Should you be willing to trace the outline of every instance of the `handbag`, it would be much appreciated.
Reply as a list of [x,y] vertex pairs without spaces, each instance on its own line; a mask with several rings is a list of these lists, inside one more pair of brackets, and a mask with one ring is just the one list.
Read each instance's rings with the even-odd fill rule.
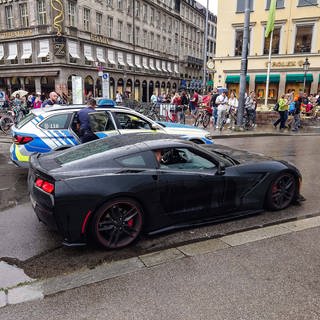
[[277,102],[274,106],[273,110],[276,111],[280,110],[279,109],[279,103]]

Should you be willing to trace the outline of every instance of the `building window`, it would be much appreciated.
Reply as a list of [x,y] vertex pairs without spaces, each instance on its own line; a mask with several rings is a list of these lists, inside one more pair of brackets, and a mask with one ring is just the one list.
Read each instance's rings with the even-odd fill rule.
[[[276,7],[277,9],[282,8],[284,8],[284,0],[276,0]],[[267,10],[269,10],[270,6],[271,0],[267,0],[266,9]]]
[[107,7],[112,8],[113,8],[113,0],[106,0],[106,3]]
[[[237,5],[236,12],[239,13],[243,13],[245,10],[245,0],[237,0]],[[253,11],[253,0],[250,0],[250,10]]]
[[154,34],[152,31],[150,34],[150,49],[154,49]]
[[6,6],[5,9],[6,23],[7,29],[12,29],[14,28],[13,21],[13,14],[12,5],[8,5],[10,6]]
[[83,9],[83,27],[84,31],[90,31],[90,9],[84,8]]
[[102,35],[102,14],[97,12],[96,15],[96,33],[100,35],[101,33]]
[[143,30],[143,43],[142,44],[145,49],[147,46],[147,37],[148,35],[147,30]]
[[132,16],[132,0],[127,0],[127,14],[130,16]]
[[299,0],[298,5],[299,6],[317,6],[318,2],[318,0]]
[[235,33],[235,56],[241,56],[242,54],[243,35],[243,30],[236,30]]
[[140,43],[139,39],[140,41],[140,28],[138,27],[136,27],[135,34],[135,40],[134,38],[135,44],[139,45]]
[[38,24],[41,25],[46,25],[47,23],[47,18],[46,5],[45,0],[39,0],[37,1],[38,19]]
[[[273,31],[272,50],[271,54],[277,54],[279,53],[280,39],[280,34],[281,28],[279,27],[275,27]],[[265,38],[264,36],[264,49],[263,54],[269,54],[270,38],[271,37]]]
[[146,22],[147,22],[147,5],[145,4],[143,4],[143,21]]
[[76,26],[75,15],[75,3],[73,1],[69,1],[68,4],[68,10],[67,15],[68,13],[68,18],[69,26],[74,27]]
[[117,9],[121,11],[123,10],[123,0],[117,0]]
[[155,12],[154,8],[150,8],[150,25],[153,26],[154,24],[154,18]]
[[23,3],[19,5],[19,6],[20,15],[21,27],[25,28],[29,27],[29,19],[28,12],[27,3]]
[[123,27],[123,23],[122,21],[118,21],[118,40],[124,40],[122,39],[123,29],[122,31]]
[[135,6],[135,16],[136,18],[140,18],[140,2],[138,1],[136,1]]
[[127,39],[128,43],[132,43],[132,26],[131,24],[127,24]]
[[156,14],[156,28],[160,28],[161,22],[161,16],[160,11],[157,11]]
[[107,37],[111,38],[112,37],[113,23],[113,18],[109,16],[107,18]]
[[160,35],[157,35],[156,48],[156,50],[159,50],[160,49],[161,37]]
[[295,46],[294,53],[300,53],[311,52],[312,37],[313,29],[314,25],[304,25],[300,26],[296,26],[296,33]]

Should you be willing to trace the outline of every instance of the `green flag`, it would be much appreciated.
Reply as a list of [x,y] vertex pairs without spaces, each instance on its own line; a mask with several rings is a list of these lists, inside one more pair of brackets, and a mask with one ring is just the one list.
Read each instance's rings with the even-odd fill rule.
[[269,11],[269,13],[268,20],[265,32],[265,37],[267,38],[269,35],[274,29],[275,16],[276,6],[276,0],[271,0]]

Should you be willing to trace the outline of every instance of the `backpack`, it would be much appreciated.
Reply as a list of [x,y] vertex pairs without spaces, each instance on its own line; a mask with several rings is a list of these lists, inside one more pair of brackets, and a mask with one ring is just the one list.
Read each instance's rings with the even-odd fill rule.
[[279,103],[277,102],[274,106],[273,110],[276,111],[280,110],[279,109]]
[[295,109],[295,102],[291,102],[289,106],[289,113],[292,114],[294,113]]

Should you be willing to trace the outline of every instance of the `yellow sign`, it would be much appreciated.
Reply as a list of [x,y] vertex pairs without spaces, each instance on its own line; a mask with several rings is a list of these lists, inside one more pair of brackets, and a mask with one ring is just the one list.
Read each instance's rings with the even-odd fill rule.
[[6,39],[17,38],[21,37],[32,36],[33,34],[33,30],[31,29],[26,29],[28,30],[23,30],[11,31],[0,33],[0,39]]
[[64,20],[64,11],[63,2],[62,4],[61,0],[51,0],[51,6],[57,13],[54,17],[53,23],[53,27],[57,30],[57,36],[60,36],[62,31],[62,23]]
[[[271,67],[295,67],[297,66],[302,67],[304,61],[300,60],[298,61],[272,61],[271,63]],[[268,62],[267,63],[266,61],[265,66],[268,67]]]

